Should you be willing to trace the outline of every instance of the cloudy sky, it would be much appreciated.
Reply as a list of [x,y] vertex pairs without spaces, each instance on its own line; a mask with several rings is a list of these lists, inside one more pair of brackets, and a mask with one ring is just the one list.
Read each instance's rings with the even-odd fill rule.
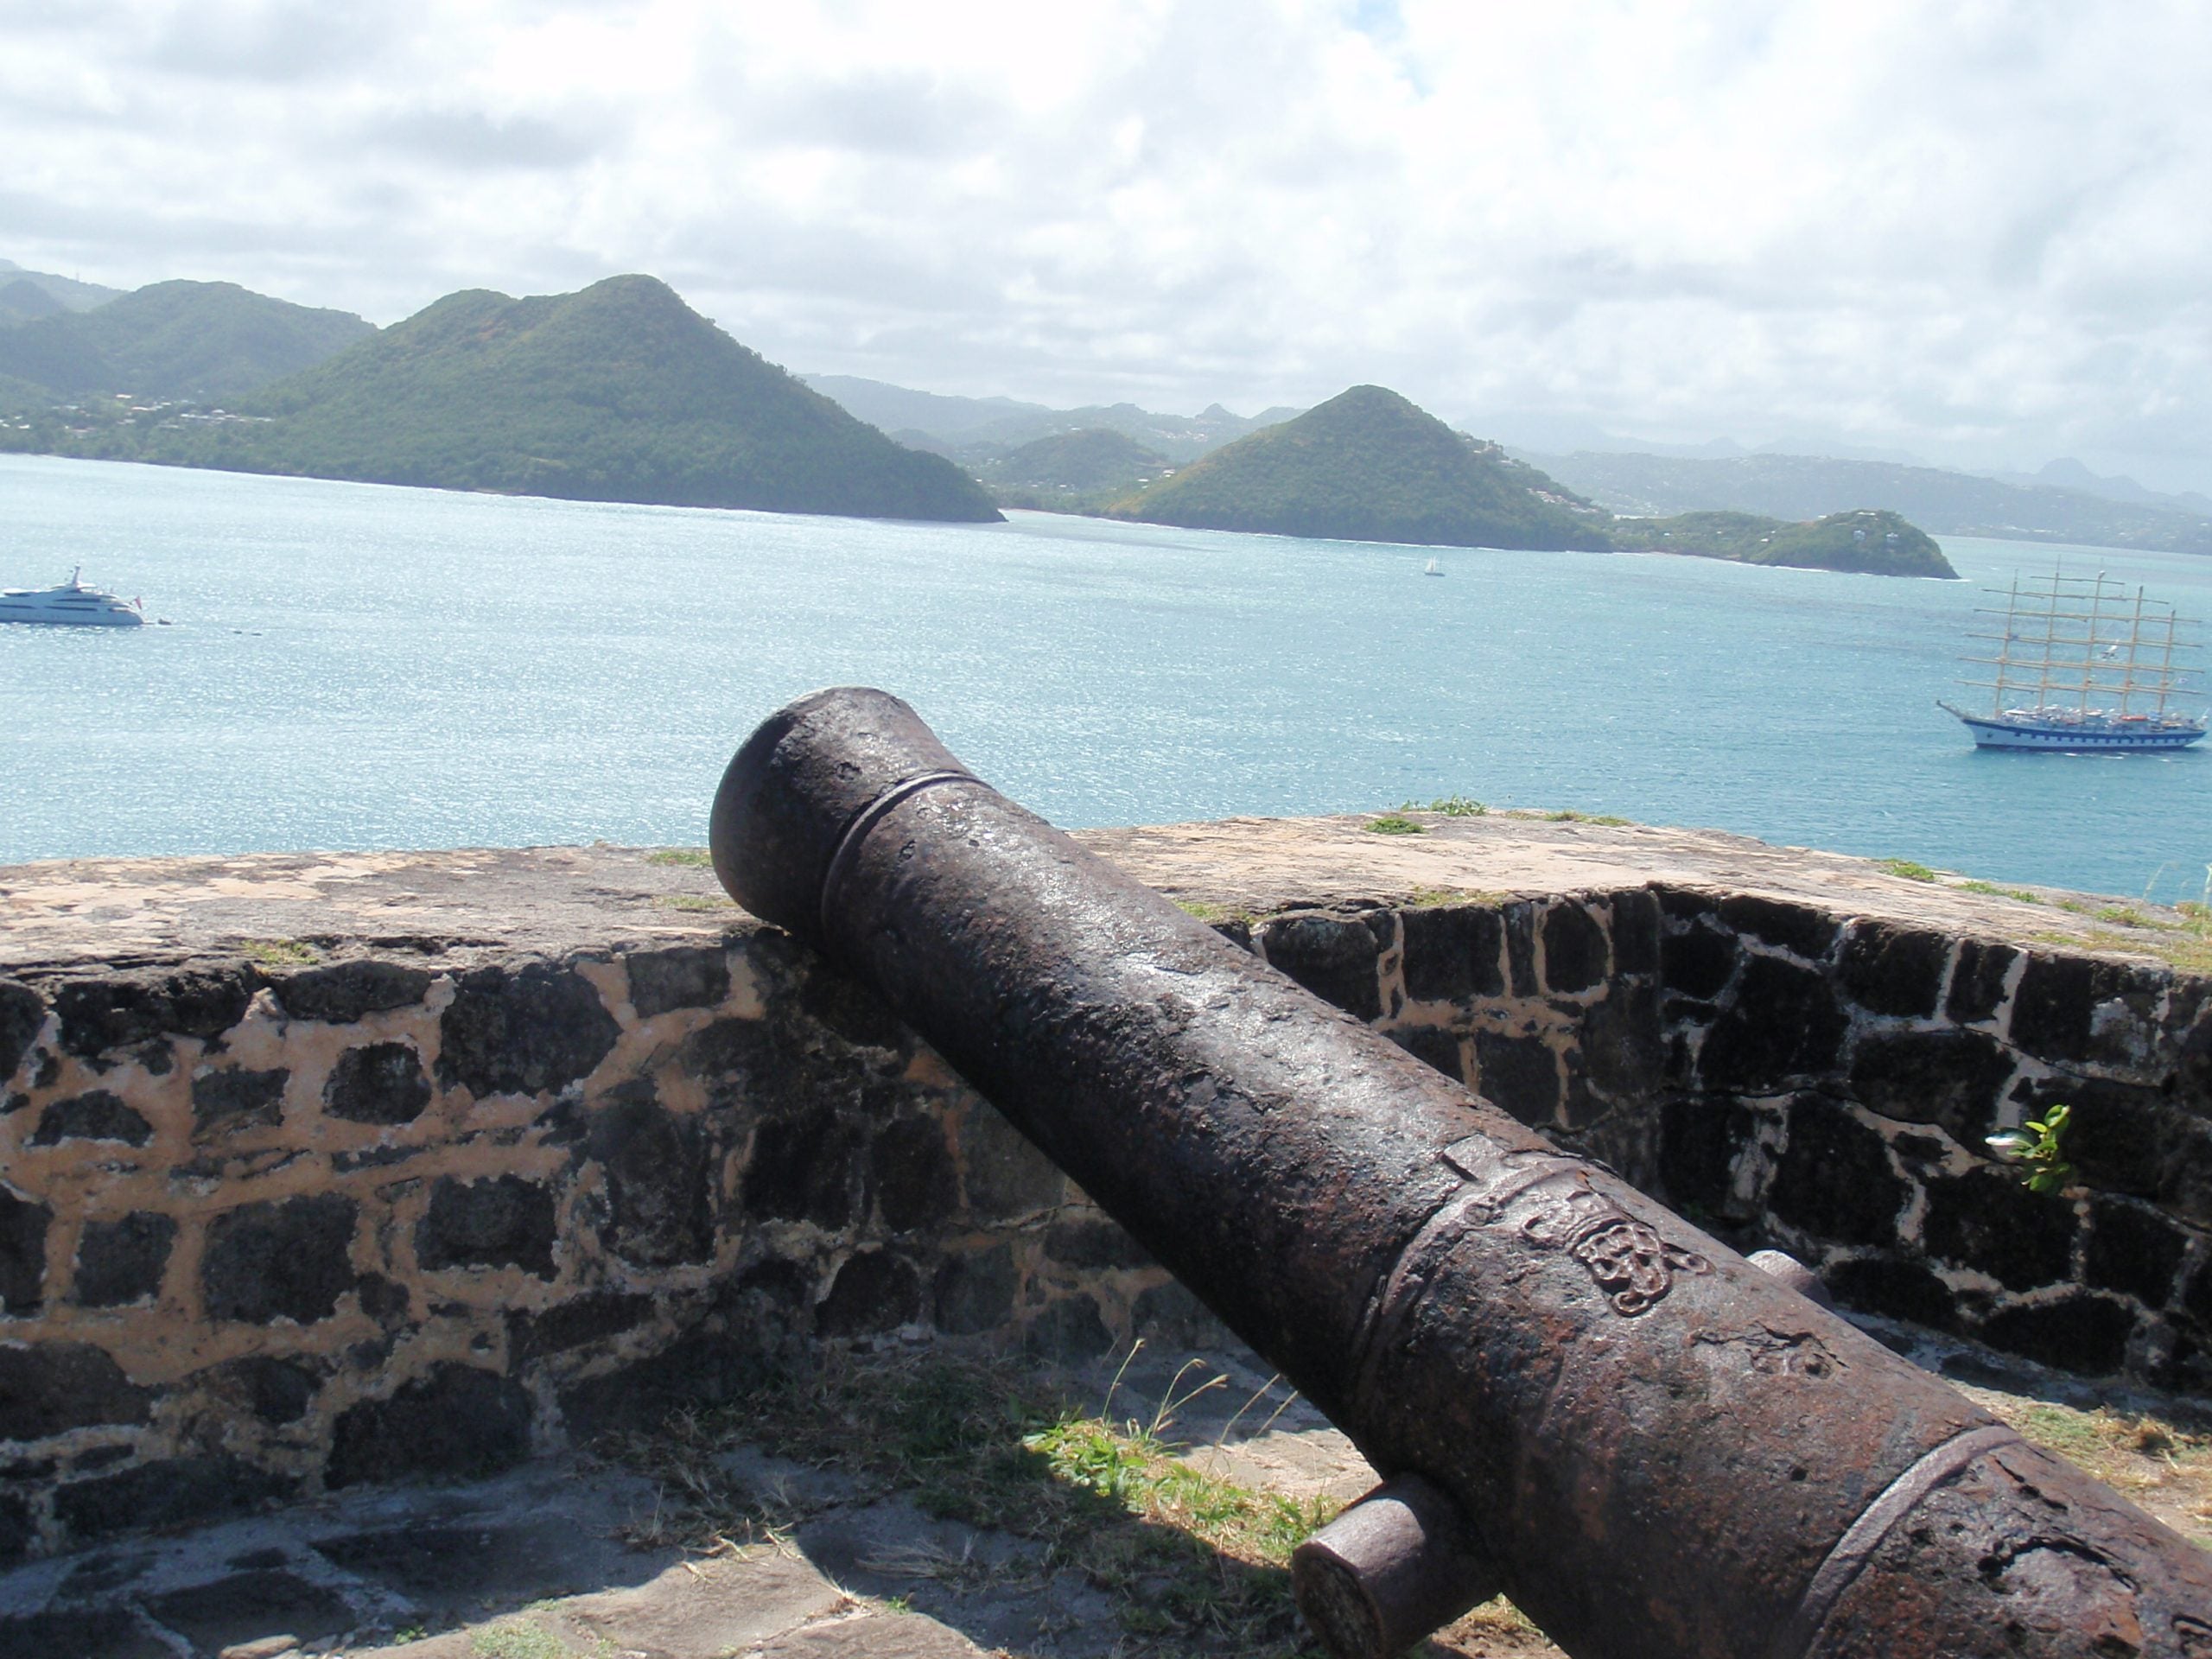
[[1707,0],[1086,0],[442,4],[425,0],[0,0],[0,257],[125,288],[169,276],[216,278],[391,322],[456,287],[553,292],[625,270],[658,273],[736,336],[795,370],[856,373],[937,391],[1185,410],[1311,403],[1357,380],[1385,383],[1472,429],[1858,444],[1964,464],[2034,466],[2063,454],[2166,487],[2212,488],[2212,32],[2202,2]]

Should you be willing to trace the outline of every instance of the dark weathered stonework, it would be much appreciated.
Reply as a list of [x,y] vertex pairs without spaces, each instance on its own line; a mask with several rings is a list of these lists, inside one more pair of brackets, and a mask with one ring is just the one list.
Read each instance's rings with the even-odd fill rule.
[[346,1049],[332,1070],[323,1091],[324,1109],[333,1116],[353,1122],[390,1125],[412,1122],[428,1106],[433,1094],[418,1052],[405,1042],[380,1042]]
[[[870,997],[775,933],[740,918],[721,933],[543,957],[411,945],[282,974],[225,962],[0,981],[0,1063],[15,1055],[0,1111],[0,1560],[339,1484],[490,1465],[677,1408],[728,1402],[823,1343],[908,1343],[931,1332],[1077,1356],[1128,1343],[1222,1341],[1210,1315]],[[2212,1007],[2196,982],[2152,969],[1866,919],[1768,895],[1642,886],[1446,904],[1300,909],[1219,928],[1374,1021],[1402,1046],[1745,1247],[1774,1243],[1813,1264],[1841,1301],[2083,1368],[2212,1392]],[[2068,1149],[2084,1185],[2060,1198],[2031,1195],[1988,1160],[1980,1137],[2062,1099],[2076,1108]],[[186,1358],[151,1381],[128,1369],[154,1342]]]
[[357,1281],[349,1254],[358,1214],[357,1204],[343,1196],[329,1193],[241,1205],[209,1221],[201,1268],[202,1294],[208,1318],[263,1325],[281,1317],[305,1325],[328,1317]]

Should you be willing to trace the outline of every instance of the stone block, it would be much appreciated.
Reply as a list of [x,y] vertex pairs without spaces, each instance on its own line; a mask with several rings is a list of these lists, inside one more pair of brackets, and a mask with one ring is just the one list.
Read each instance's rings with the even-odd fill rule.
[[1736,1160],[1752,1139],[1758,1119],[1750,1108],[1721,1096],[1669,1096],[1659,1106],[1658,1175],[1663,1200],[1678,1210],[1694,1205],[1711,1215],[1730,1214]]
[[1959,1024],[1977,1024],[1993,1021],[2003,1005],[2005,982],[2019,953],[2013,946],[1969,938],[1961,943],[1945,1006],[1946,1017]]
[[1480,1031],[1474,1035],[1478,1093],[1530,1126],[1549,1125],[1556,1120],[1562,1097],[1563,1081],[1557,1056],[1541,1039]]
[[607,1193],[608,1218],[601,1236],[607,1249],[627,1262],[645,1267],[704,1261],[712,1255],[718,1158],[707,1123],[697,1116],[676,1115],[660,1107],[647,1091],[613,1096],[592,1116],[586,1142],[588,1154],[601,1166]]
[[243,1205],[210,1220],[201,1263],[201,1288],[206,1313],[210,1319],[266,1325],[281,1317],[306,1325],[330,1316],[340,1297],[357,1283],[350,1253],[358,1211],[354,1201],[336,1194],[325,1193]]
[[289,975],[276,981],[274,989],[278,1004],[289,1019],[350,1025],[372,1014],[414,1006],[423,1001],[432,982],[432,975],[420,969],[380,961],[365,960],[335,963]]
[[454,1001],[442,1014],[438,1077],[443,1084],[461,1084],[476,1096],[558,1090],[593,1072],[618,1041],[620,1029],[589,982],[573,971],[543,963],[532,963],[514,971],[495,966],[482,967],[461,976]]
[[131,1382],[106,1351],[90,1344],[48,1340],[25,1346],[0,1344],[0,1441],[32,1442],[85,1427],[138,1425],[149,1422],[154,1396],[151,1391]]
[[2025,1088],[2024,1116],[2038,1121],[2051,1106],[2063,1103],[2070,1107],[2070,1120],[2063,1141],[2063,1150],[2086,1184],[2103,1190],[2149,1198],[2166,1198],[2170,1167],[2186,1137],[2189,1125],[2159,1090],[2093,1078],[2056,1077],[2035,1081]]
[[2032,1193],[2016,1173],[1985,1167],[1955,1177],[1936,1177],[1925,1183],[1927,1205],[1922,1243],[1931,1256],[1987,1274],[2011,1290],[2020,1291],[2067,1281],[2072,1277],[2072,1256],[2078,1225],[2071,1204],[2054,1195]]
[[1660,953],[1662,984],[1669,990],[1691,999],[1709,1000],[1719,995],[1735,972],[1742,949],[1733,936],[1701,925],[1668,933],[1662,938]]
[[402,1042],[379,1042],[347,1048],[333,1066],[323,1091],[324,1110],[333,1116],[363,1124],[394,1125],[413,1122],[428,1107],[433,1093],[419,1054],[412,1045]]
[[1541,927],[1545,988],[1554,993],[1572,994],[1585,991],[1604,982],[1609,972],[1609,948],[1605,927],[1581,904],[1562,900],[1544,909]]
[[2016,1065],[2013,1057],[1991,1037],[1979,1031],[1955,1030],[1871,1032],[1859,1038],[1853,1055],[1848,1081],[1852,1097],[1874,1112],[1896,1121],[1940,1125],[1961,1145],[1978,1150],[1994,1125],[1997,1109]]
[[1821,1281],[1840,1304],[1857,1311],[1913,1323],[1936,1331],[1955,1331],[1959,1322],[1953,1293],[1937,1274],[1921,1262],[1885,1255],[1834,1261],[1822,1270]]
[[276,1126],[281,1122],[283,1094],[290,1075],[286,1068],[257,1071],[226,1068],[199,1072],[191,1081],[194,1142],[202,1142],[245,1129]]
[[1116,1344],[1095,1300],[1086,1293],[1075,1293],[1049,1303],[1026,1322],[1021,1332],[1024,1351],[1057,1360],[1077,1362],[1095,1358],[1110,1351]]
[[2008,1036],[2016,1046],[2054,1065],[2092,1064],[2130,1068],[2145,1064],[2155,1036],[2158,1009],[2171,976],[2164,970],[2086,957],[2031,952],[2013,998]]
[[1504,993],[1503,926],[1500,912],[1492,908],[1455,906],[1408,909],[1401,912],[1403,978],[1408,995],[1418,1001],[1462,1001],[1473,997],[1498,997]]
[[957,1172],[942,1119],[925,1116],[899,1119],[877,1133],[869,1155],[877,1205],[885,1225],[896,1232],[943,1225],[955,1218],[960,1201]]
[[68,982],[54,990],[52,998],[63,1048],[81,1058],[94,1059],[109,1052],[176,1035],[213,1040],[243,1019],[257,982],[245,969],[177,970]]
[[844,1228],[860,1213],[864,1187],[861,1135],[856,1126],[823,1113],[792,1118],[769,1118],[759,1124],[741,1182],[741,1202],[747,1215],[762,1218],[810,1221],[824,1228]]
[[118,1473],[63,1485],[54,1494],[54,1512],[75,1541],[85,1542],[119,1534],[188,1525],[252,1513],[267,1503],[294,1496],[300,1483],[226,1453],[183,1457],[140,1465]]
[[920,1280],[912,1262],[890,1251],[872,1249],[857,1251],[840,1268],[827,1295],[816,1307],[816,1334],[834,1338],[878,1334],[920,1319],[922,1297]]
[[1387,943],[1389,921],[1386,916],[1347,918],[1318,912],[1272,917],[1261,927],[1260,940],[1268,963],[1325,1001],[1362,1020],[1372,1020],[1381,1014],[1378,959]]
[[196,1380],[212,1394],[251,1414],[259,1421],[275,1427],[296,1421],[305,1415],[321,1386],[319,1378],[308,1363],[270,1356],[244,1356],[202,1372]]
[[726,950],[718,946],[683,948],[633,953],[625,960],[631,1004],[639,1019],[649,1019],[677,1009],[716,1007],[728,996],[731,982]]
[[2091,1201],[2089,1230],[2084,1254],[2083,1281],[2088,1286],[2133,1296],[2154,1311],[2164,1307],[2172,1294],[2175,1279],[2187,1250],[2190,1236],[2149,1205],[2121,1199],[2099,1197]]
[[543,1184],[510,1175],[470,1180],[442,1176],[433,1185],[428,1207],[416,1226],[414,1243],[418,1264],[425,1270],[512,1267],[546,1280],[553,1278],[556,1207],[554,1192]]
[[119,1306],[157,1295],[178,1227],[171,1216],[140,1211],[111,1222],[86,1222],[79,1242],[72,1299],[79,1306],[90,1307]]
[[1786,1142],[1766,1198],[1769,1209],[1780,1221],[1821,1239],[1849,1244],[1886,1245],[1896,1241],[1899,1217],[1910,1193],[1908,1185],[1891,1166],[1883,1137],[1838,1103],[1816,1095],[1800,1095],[1789,1103]]
[[514,1364],[550,1355],[570,1351],[637,1328],[651,1320],[658,1310],[652,1295],[601,1289],[539,1311],[510,1313],[507,1318],[509,1351]]
[[1011,1320],[1018,1277],[1010,1247],[1002,1243],[980,1250],[949,1255],[938,1266],[932,1286],[933,1321],[938,1330],[952,1335],[976,1335],[999,1329]]
[[1540,985],[1535,969],[1535,905],[1527,901],[1514,901],[1503,906],[1501,914],[1505,937],[1509,991],[1516,998],[1529,998],[1539,994]]
[[1648,982],[1621,982],[1615,984],[1608,995],[1589,1006],[1581,1023],[1580,1050],[1589,1083],[1609,1100],[1617,1103],[1643,1100],[1664,1084],[1666,1050],[1657,989]]
[[1611,895],[1611,944],[1615,974],[1627,976],[1649,975],[1657,972],[1660,958],[1662,911],[1657,897],[1647,888],[1621,890]]
[[38,1312],[43,1302],[47,1235],[53,1217],[50,1207],[0,1186],[0,1313],[17,1318]]
[[1863,919],[1851,925],[1838,958],[1837,977],[1847,995],[1861,1007],[1873,1014],[1904,1018],[1927,1018],[1936,1014],[1951,947],[1950,938],[1940,932]]
[[213,1654],[275,1636],[289,1637],[302,1646],[346,1633],[358,1618],[346,1599],[330,1589],[285,1571],[264,1569],[235,1573],[216,1580],[148,1596],[143,1605],[162,1625],[188,1638],[196,1653]]
[[423,1376],[404,1384],[386,1399],[364,1401],[347,1408],[336,1419],[324,1482],[332,1490],[368,1481],[418,1478],[454,1478],[486,1474],[519,1463],[530,1451],[532,1411],[530,1396],[518,1382],[487,1370],[454,1363],[439,1363]]
[[1387,1030],[1386,1034],[1397,1045],[1433,1068],[1462,1084],[1465,1080],[1460,1039],[1453,1032],[1433,1027],[1402,1027]]
[[749,1332],[729,1332],[718,1328],[686,1331],[657,1352],[611,1371],[569,1383],[558,1391],[559,1409],[571,1440],[580,1441],[613,1428],[657,1427],[673,1411],[688,1408],[709,1408],[732,1403],[767,1380],[773,1368]]
[[97,1090],[52,1102],[43,1109],[29,1143],[34,1146],[51,1146],[74,1140],[116,1142],[134,1147],[144,1146],[152,1136],[152,1127],[143,1116],[111,1090]]
[[2056,1300],[1998,1310],[1980,1323],[1974,1334],[1990,1346],[2051,1366],[2089,1376],[2108,1376],[2122,1370],[2128,1340],[2135,1326],[2136,1314],[2123,1303],[2086,1293]]
[[1700,1056],[1700,1075],[1707,1088],[1731,1093],[1758,1092],[1779,1087],[1796,1078],[1818,1078],[1834,1071],[1848,1023],[1824,974],[1776,957],[1754,955],[1745,961],[1733,1003],[1713,1026]]
[[43,1024],[46,1010],[42,999],[28,986],[12,981],[0,980],[0,1085],[4,1085],[21,1067]]
[[1748,935],[1814,963],[1825,960],[1834,947],[1840,926],[1834,916],[1806,905],[1752,894],[1732,894],[1720,900],[1717,912],[1726,927],[1740,935]]
[[984,1221],[1016,1219],[1059,1205],[1067,1194],[1066,1177],[995,1108],[976,1098],[962,1112],[957,1128],[967,1205],[975,1220]]

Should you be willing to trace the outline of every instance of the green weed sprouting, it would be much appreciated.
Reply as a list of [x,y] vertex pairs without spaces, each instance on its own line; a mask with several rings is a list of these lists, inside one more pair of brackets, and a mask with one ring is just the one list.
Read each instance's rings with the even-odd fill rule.
[[1924,863],[1900,858],[1888,858],[1876,861],[1878,867],[1899,878],[1920,881],[1934,881],[1936,878],[1936,872]]
[[1986,1142],[2001,1160],[2020,1166],[2028,1190],[2037,1194],[2056,1194],[2074,1179],[2075,1167],[2063,1156],[2062,1140],[2070,1119],[2070,1106],[2057,1103],[2048,1109],[2041,1121],[2029,1121],[2019,1128],[2003,1130],[1986,1137]]
[[1424,833],[1423,826],[1400,815],[1389,814],[1370,820],[1365,826],[1368,830],[1379,834],[1398,836],[1417,835]]

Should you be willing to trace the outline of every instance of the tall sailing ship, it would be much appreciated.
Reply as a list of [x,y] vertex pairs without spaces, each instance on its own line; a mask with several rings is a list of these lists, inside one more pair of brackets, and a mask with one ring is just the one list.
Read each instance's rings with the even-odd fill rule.
[[1965,723],[1979,747],[2069,752],[2126,752],[2183,749],[2206,736],[2206,721],[2173,706],[2201,698],[2200,672],[2182,659],[2196,644],[2172,608],[2104,575],[2072,576],[2055,569],[2049,577],[2024,582],[2016,575],[2009,590],[1988,590],[2006,604],[1976,610],[1989,626],[1968,637],[1994,645],[1995,654],[1968,656],[1965,662],[1993,670],[1993,677],[1961,682],[1993,691],[1988,714],[1970,713],[1945,701],[1939,704]]

